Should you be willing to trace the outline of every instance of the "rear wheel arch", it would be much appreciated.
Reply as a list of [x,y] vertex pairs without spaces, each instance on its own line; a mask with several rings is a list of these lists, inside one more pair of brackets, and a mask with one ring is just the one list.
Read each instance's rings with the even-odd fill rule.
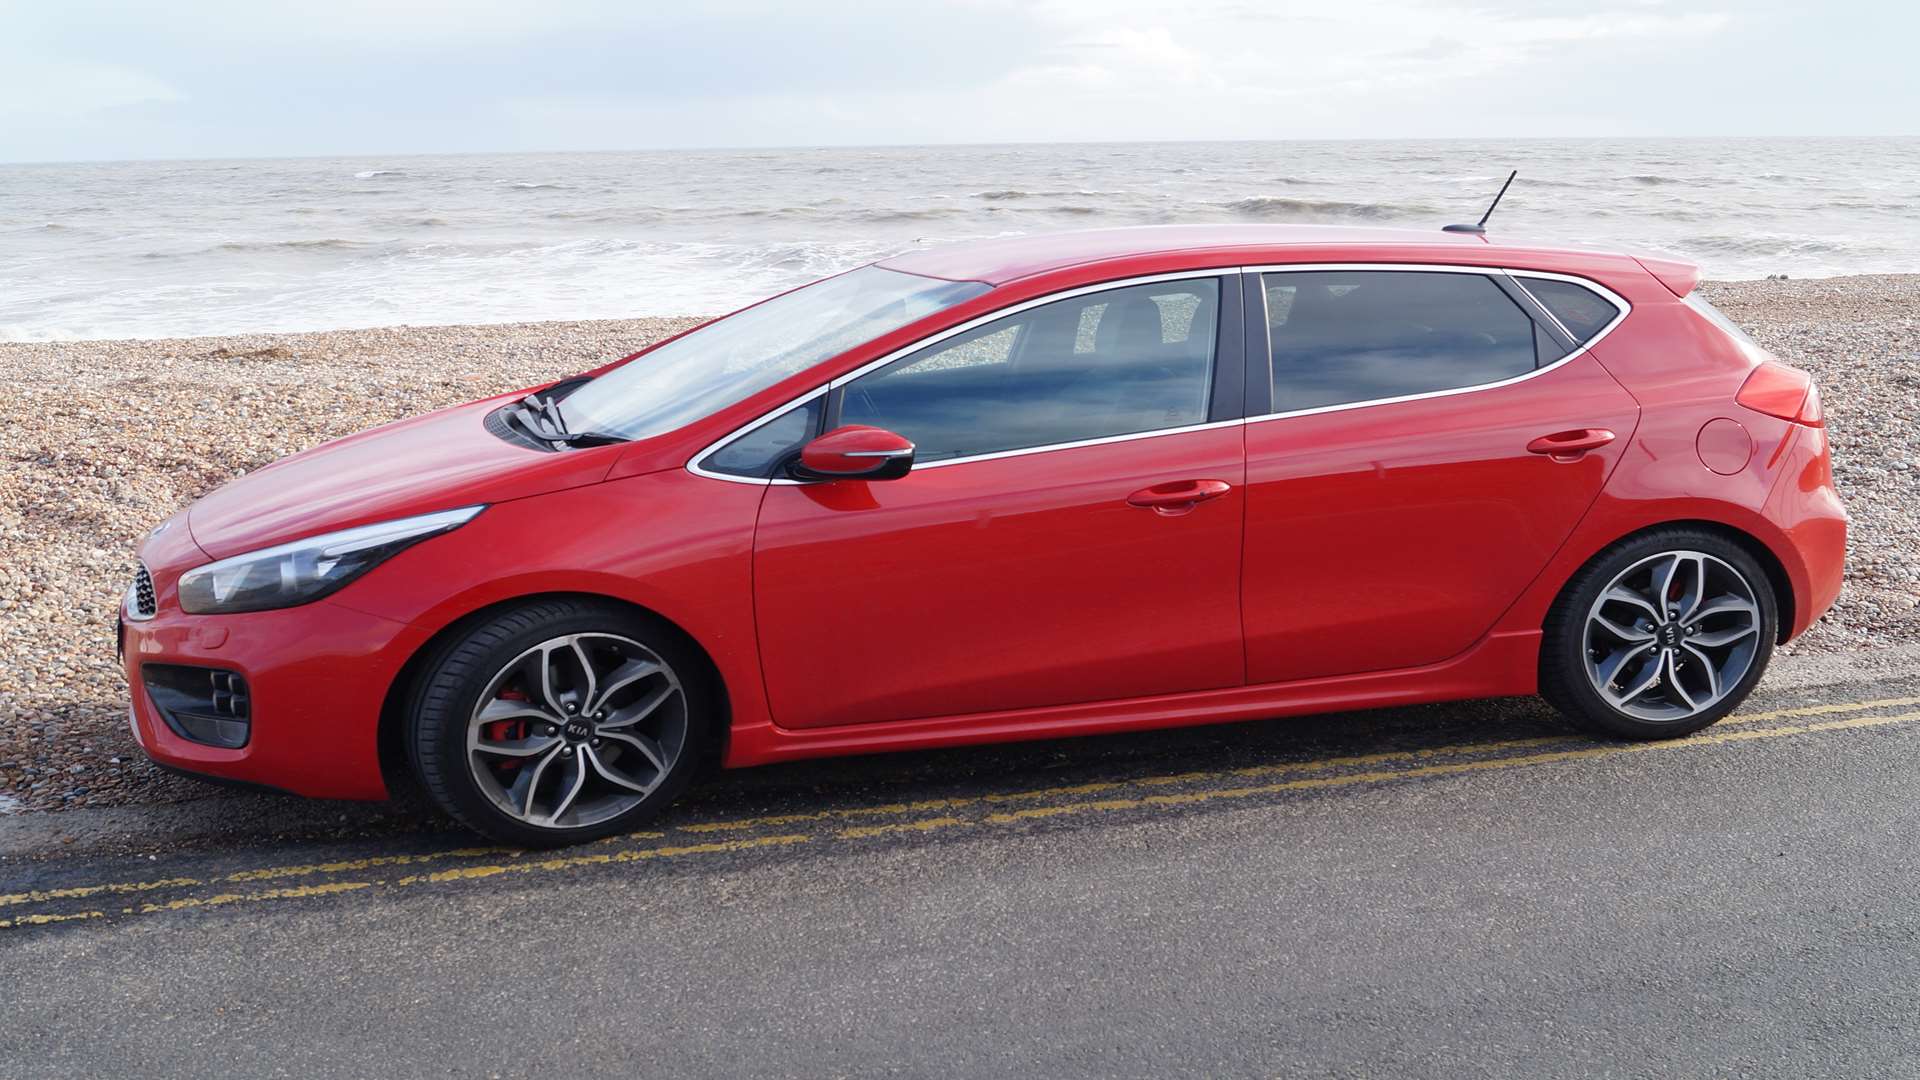
[[555,591],[524,594],[492,602],[451,620],[413,651],[390,683],[379,715],[377,742],[381,774],[390,794],[419,788],[409,757],[407,730],[408,714],[424,673],[430,670],[441,654],[460,640],[471,628],[512,609],[550,600],[590,601],[620,607],[655,624],[685,645],[701,664],[700,676],[706,679],[721,712],[712,728],[717,736],[702,752],[702,769],[716,768],[725,754],[731,731],[731,703],[727,685],[709,651],[691,634],[673,620],[652,609],[623,598],[602,593],[578,591]]
[[1600,546],[1560,583],[1555,601],[1542,616],[1542,625],[1554,617],[1559,595],[1564,595],[1569,585],[1591,566],[1619,547],[1654,532],[1672,529],[1690,529],[1717,535],[1740,547],[1760,565],[1774,594],[1779,623],[1777,643],[1785,643],[1794,624],[1797,602],[1792,580],[1784,565],[1771,546],[1754,534],[1723,522],[1705,519],[1676,519],[1645,526],[1617,537]]

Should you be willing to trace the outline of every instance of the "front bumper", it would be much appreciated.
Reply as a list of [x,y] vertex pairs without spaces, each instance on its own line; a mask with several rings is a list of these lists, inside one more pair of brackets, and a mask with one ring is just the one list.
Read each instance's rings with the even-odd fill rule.
[[[321,600],[294,608],[236,615],[194,616],[163,602],[161,612],[147,621],[123,621],[119,632],[130,697],[130,721],[139,746],[159,765],[221,780],[275,788],[311,797],[345,799],[383,799],[387,794],[379,755],[379,721],[387,694],[407,660],[429,635],[417,628]],[[251,692],[251,732],[245,746],[229,750],[184,738],[165,723],[145,686],[141,668],[147,664],[189,665],[238,671]]]

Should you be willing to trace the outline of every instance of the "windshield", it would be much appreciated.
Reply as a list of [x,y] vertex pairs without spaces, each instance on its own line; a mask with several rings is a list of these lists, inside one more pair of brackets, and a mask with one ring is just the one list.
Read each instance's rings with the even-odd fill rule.
[[979,282],[952,282],[870,266],[800,288],[702,327],[596,379],[564,398],[562,405],[567,429],[639,439],[669,431],[734,403],[833,356],[989,290]]

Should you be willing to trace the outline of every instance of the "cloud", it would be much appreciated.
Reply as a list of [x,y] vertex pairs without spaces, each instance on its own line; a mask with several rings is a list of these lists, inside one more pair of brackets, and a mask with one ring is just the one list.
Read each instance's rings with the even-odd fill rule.
[[[104,0],[0,0],[0,154],[23,159],[205,154],[249,155],[976,141],[1291,138],[1911,130],[1920,80],[1901,45],[1920,29],[1912,8],[1873,10],[1877,34],[1859,36],[1865,0],[1832,0],[1817,10],[1779,0],[1707,0],[1688,6],[1651,0],[1162,0],[928,0],[880,6],[859,0],[723,0],[671,5],[612,0],[346,0],[319,6],[216,0],[138,6]],[[1675,108],[1674,87],[1714,87],[1711,110]]]
[[147,103],[177,102],[185,100],[185,95],[169,83],[146,72],[116,64],[0,56],[0,114],[42,121],[73,121],[104,110]]

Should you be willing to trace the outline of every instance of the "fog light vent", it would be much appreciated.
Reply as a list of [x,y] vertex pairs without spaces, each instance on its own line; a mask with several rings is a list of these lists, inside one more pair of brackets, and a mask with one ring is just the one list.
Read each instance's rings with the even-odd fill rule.
[[156,613],[157,605],[152,577],[146,566],[142,562],[137,568],[133,581],[129,588],[126,606],[128,616],[137,620],[151,619]]
[[181,665],[148,664],[142,667],[143,682],[151,700],[170,729],[183,738],[207,745],[230,749],[245,746],[250,736],[250,694],[244,676],[230,670]]

